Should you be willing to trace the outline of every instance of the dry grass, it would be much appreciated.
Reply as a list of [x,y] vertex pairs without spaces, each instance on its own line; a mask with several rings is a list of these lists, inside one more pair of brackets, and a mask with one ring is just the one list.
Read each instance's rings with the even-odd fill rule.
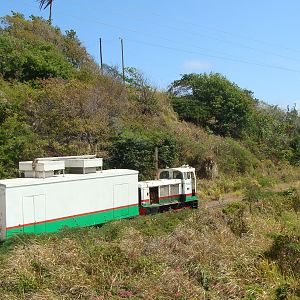
[[[297,299],[297,290],[300,284],[299,277],[291,273],[283,275],[275,261],[271,261],[265,254],[270,248],[273,241],[269,233],[280,233],[283,229],[283,224],[278,216],[265,206],[253,214],[247,213],[245,219],[248,231],[240,237],[234,234],[227,225],[225,215],[219,210],[188,210],[114,222],[99,228],[87,228],[72,230],[66,230],[56,234],[38,236],[25,236],[9,241],[1,246],[0,299],[90,299],[94,300],[107,299],[247,299]],[[285,293],[285,286],[288,286],[287,298],[279,298],[280,292]]]

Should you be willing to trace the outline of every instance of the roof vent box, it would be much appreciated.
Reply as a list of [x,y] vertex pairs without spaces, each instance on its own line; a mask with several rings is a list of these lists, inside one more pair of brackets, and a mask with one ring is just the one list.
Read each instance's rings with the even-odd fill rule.
[[19,162],[19,168],[20,172],[24,173],[25,178],[33,178],[31,177],[38,178],[44,178],[51,177],[53,176],[55,171],[64,171],[65,169],[65,162],[63,161],[39,161],[35,162],[31,161],[25,161],[23,162]]
[[84,159],[80,158],[76,158],[74,159],[70,159],[65,161],[65,165],[68,169],[69,173],[78,174],[85,174],[94,173],[97,171],[97,167],[102,169],[103,164],[103,160],[102,158]]
[[58,173],[58,174],[65,173],[66,168],[67,173],[74,174],[84,174],[95,173],[99,167],[102,171],[103,162],[103,158],[96,158],[96,155],[83,155],[81,156],[69,156],[57,157],[37,158],[32,161],[25,161],[19,163],[19,169],[22,174],[23,172],[25,177],[38,178],[44,178],[53,176]]

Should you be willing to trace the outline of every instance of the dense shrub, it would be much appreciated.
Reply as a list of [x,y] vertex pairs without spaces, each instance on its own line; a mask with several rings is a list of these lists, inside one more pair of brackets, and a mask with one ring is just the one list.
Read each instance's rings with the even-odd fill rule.
[[281,269],[282,272],[288,274],[292,272],[298,277],[300,273],[300,236],[296,235],[274,235],[273,238],[273,243],[270,249],[266,254],[270,259],[275,260]]
[[173,101],[175,110],[184,120],[191,121],[196,124],[209,128],[216,134],[224,136],[240,137],[247,126],[250,117],[252,105],[255,104],[251,94],[248,90],[243,90],[220,74],[212,74],[184,74],[182,78],[173,82],[170,89],[173,93],[175,97]]
[[249,230],[248,229],[248,228],[245,221],[245,211],[246,207],[243,203],[237,202],[233,202],[229,204],[223,209],[223,213],[225,214],[227,222],[228,225],[234,234],[240,237]]
[[111,167],[127,168],[139,170],[141,178],[153,178],[155,171],[154,159],[155,147],[158,147],[159,159],[159,167],[163,168],[167,166],[173,166],[176,161],[178,155],[176,143],[173,138],[163,131],[159,132],[132,131],[128,130],[120,134],[113,142],[109,153],[110,155],[110,159],[109,163]]
[[26,81],[39,78],[60,77],[66,79],[72,77],[75,71],[71,65],[71,64],[66,61],[64,56],[58,51],[50,43],[42,42],[36,45],[30,45],[25,41],[16,39],[16,38],[6,35],[0,35],[0,72],[4,79],[10,80],[15,79],[22,81]]
[[67,31],[65,35],[61,33],[59,29],[53,27],[46,21],[41,18],[32,16],[30,20],[26,20],[22,14],[13,13],[13,15],[1,18],[0,39],[0,72],[5,79],[10,80],[15,79],[25,81],[41,78],[59,77],[66,79],[72,78],[76,75],[76,71],[87,70],[91,73],[95,73],[99,70],[91,57],[87,54],[86,50],[81,44],[73,30]]

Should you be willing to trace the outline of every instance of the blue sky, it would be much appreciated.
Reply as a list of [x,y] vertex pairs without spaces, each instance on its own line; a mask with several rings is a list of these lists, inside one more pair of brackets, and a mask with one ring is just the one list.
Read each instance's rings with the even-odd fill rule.
[[[53,15],[53,23],[63,30],[74,29],[92,56],[99,62],[99,37],[103,38],[103,47],[104,63],[121,66],[120,42],[118,38],[123,37],[125,48],[125,65],[139,68],[153,85],[164,90],[174,80],[179,79],[181,74],[193,72],[219,72],[242,87],[253,91],[256,97],[268,103],[278,105],[284,108],[295,103],[300,107],[300,41],[299,36],[300,20],[299,16],[300,1],[294,0],[279,1],[263,0],[242,1],[234,0],[219,1],[187,0],[142,1],[132,0],[125,1],[77,0],[54,0]],[[27,17],[32,14],[48,18],[48,10],[40,11],[36,0],[0,0],[0,15],[2,16],[14,11],[23,13]]]

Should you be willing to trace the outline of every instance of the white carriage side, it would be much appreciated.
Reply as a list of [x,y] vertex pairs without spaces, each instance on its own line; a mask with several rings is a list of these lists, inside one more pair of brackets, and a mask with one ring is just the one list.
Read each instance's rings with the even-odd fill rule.
[[54,232],[64,227],[89,226],[117,219],[135,216],[139,214],[138,199],[138,171],[117,169],[101,171],[96,171],[94,163],[99,164],[99,160],[94,162],[90,161],[85,162],[78,160],[68,163],[76,174],[63,174],[53,175],[58,170],[51,170],[50,164],[56,168],[62,168],[59,162],[48,164],[41,159],[32,170],[28,162],[22,165],[28,176],[36,178],[23,178],[0,180],[0,240],[18,233],[31,233]]

